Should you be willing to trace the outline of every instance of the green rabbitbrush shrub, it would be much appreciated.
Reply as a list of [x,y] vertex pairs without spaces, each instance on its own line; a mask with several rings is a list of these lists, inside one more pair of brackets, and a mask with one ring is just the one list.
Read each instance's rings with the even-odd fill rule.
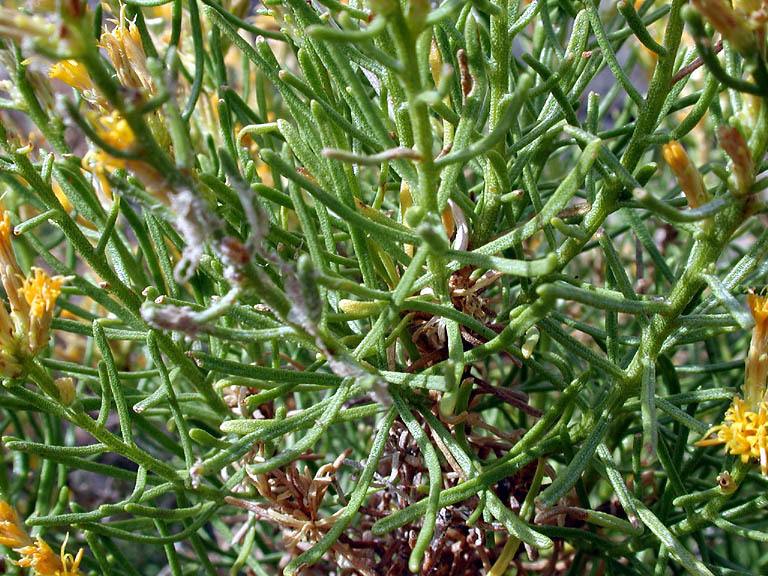
[[256,7],[243,0],[129,0],[126,5],[63,0],[9,1],[0,8],[0,194],[0,274],[5,294],[0,313],[0,431],[0,534],[6,573],[43,575],[388,574],[757,574],[766,571],[768,440],[768,303],[762,298],[768,237],[762,196],[768,130],[765,7],[745,0],[598,2],[594,0],[349,0],[272,0]]

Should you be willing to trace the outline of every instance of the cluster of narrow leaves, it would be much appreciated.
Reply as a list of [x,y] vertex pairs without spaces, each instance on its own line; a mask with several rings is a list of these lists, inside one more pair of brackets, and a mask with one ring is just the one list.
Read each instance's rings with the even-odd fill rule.
[[80,0],[7,0],[0,9],[0,181],[5,223],[0,235],[4,388],[0,396],[0,544],[7,545],[6,573],[58,574],[426,574],[756,574],[768,563],[765,479],[767,424],[761,408],[768,365],[765,318],[757,314],[748,370],[753,404],[747,432],[735,415],[754,321],[745,305],[746,292],[765,285],[768,234],[761,196],[768,132],[765,14],[759,3],[720,0],[611,2],[567,0],[269,0],[260,5],[238,0],[134,0],[86,4]]

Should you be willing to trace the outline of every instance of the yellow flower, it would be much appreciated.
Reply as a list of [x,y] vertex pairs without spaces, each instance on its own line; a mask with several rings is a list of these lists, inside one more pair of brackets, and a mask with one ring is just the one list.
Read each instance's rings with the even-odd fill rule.
[[44,315],[52,313],[55,301],[59,294],[64,280],[61,276],[53,278],[48,277],[44,271],[38,268],[32,268],[33,276],[24,278],[23,285],[21,290],[30,308],[30,318],[41,319]]
[[[150,192],[165,200],[168,189],[165,175],[161,174],[145,161],[137,158],[118,158],[103,150],[92,149],[84,157],[82,163],[83,168],[94,174],[94,185],[107,199],[112,197],[111,189],[107,176],[117,169],[124,169],[129,171],[140,180]],[[130,151],[136,142],[135,136],[128,122],[115,111],[108,113],[99,113],[94,111],[85,114],[97,135],[107,144],[120,151]]]
[[695,208],[709,201],[709,194],[704,184],[702,176],[695,165],[688,156],[684,148],[676,141],[671,141],[662,147],[663,158],[672,170],[678,183],[685,195],[691,208]]
[[[755,458],[760,462],[762,474],[768,476],[768,404],[762,401],[757,412],[749,410],[746,401],[736,397],[726,413],[724,423],[711,428],[700,441],[696,442],[695,446],[708,446],[725,444],[726,450],[729,454],[740,456],[744,463],[748,462],[750,458]],[[716,433],[716,438],[709,437]]]
[[95,86],[92,81],[85,67],[80,62],[71,59],[57,62],[48,70],[49,77],[60,80],[80,92],[87,101],[101,105],[105,104],[104,98],[99,96]]
[[83,556],[83,548],[79,550],[76,556],[66,553],[67,537],[62,545],[58,557],[47,543],[39,536],[33,541],[22,525],[15,510],[7,503],[0,499],[0,544],[13,549],[21,556],[16,564],[21,567],[32,568],[32,576],[80,576],[79,566]]
[[725,415],[724,422],[710,429],[696,445],[705,446],[725,444],[728,454],[740,456],[745,463],[754,458],[760,462],[762,474],[768,476],[768,399],[765,394],[768,371],[768,298],[750,292],[748,300],[755,323],[745,368],[744,399],[736,397]]
[[35,576],[80,576],[79,566],[83,555],[83,548],[80,549],[75,557],[65,553],[66,545],[66,539],[62,546],[58,557],[46,542],[39,535],[35,543],[17,550],[21,557],[17,565],[31,568]]
[[20,292],[24,275],[16,260],[11,241],[12,231],[9,214],[4,211],[0,220],[0,280],[6,293],[8,299],[12,310],[25,318],[28,314],[27,305],[24,299],[20,297]]
[[50,277],[41,269],[33,268],[30,277],[24,275],[16,260],[11,243],[11,229],[9,214],[5,211],[0,219],[0,278],[6,293],[10,310],[0,303],[0,376],[15,377],[21,373],[21,364],[25,357],[32,356],[45,346],[54,312],[54,304],[65,278],[61,276]]
[[117,149],[125,151],[131,148],[135,142],[135,136],[127,121],[116,112],[100,114],[92,113],[87,114],[97,135],[108,144]]
[[29,307],[29,320],[27,336],[29,349],[33,354],[43,347],[48,339],[48,334],[53,316],[55,302],[61,291],[61,287],[65,280],[62,276],[49,277],[42,269],[32,268],[32,276],[24,278],[21,290]]
[[747,20],[747,24],[749,28],[758,32],[758,39],[764,41],[765,26],[768,21],[768,12],[762,0],[733,0],[733,7],[736,13],[744,15]]
[[[107,144],[117,149],[125,151],[131,148],[135,142],[135,137],[127,121],[116,112],[98,114],[93,110],[87,116],[96,134]],[[102,150],[90,150],[83,159],[83,167],[94,174],[96,178],[94,183],[106,198],[112,198],[111,188],[106,175],[117,169],[128,169],[129,160],[115,157]],[[141,164],[135,161],[130,164]]]
[[53,191],[56,197],[59,201],[64,211],[70,214],[74,211],[74,207],[66,195],[66,194],[56,180],[51,180],[51,186]]
[[17,514],[13,508],[6,502],[0,500],[0,544],[9,548],[18,548],[30,545],[32,541],[21,524]]

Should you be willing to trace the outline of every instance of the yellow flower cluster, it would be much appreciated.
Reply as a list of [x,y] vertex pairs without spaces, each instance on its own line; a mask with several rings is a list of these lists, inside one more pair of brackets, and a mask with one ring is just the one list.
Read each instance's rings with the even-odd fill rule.
[[[135,145],[135,137],[128,123],[97,90],[84,65],[76,60],[62,60],[53,65],[48,72],[49,76],[59,80],[78,90],[91,107],[86,116],[95,133],[107,144],[118,150],[128,151]],[[147,60],[137,25],[126,18],[125,6],[121,6],[119,17],[111,31],[105,30],[100,37],[100,46],[105,49],[122,85],[150,96],[156,95],[157,90],[147,65]],[[92,150],[83,158],[83,168],[93,173],[95,177],[95,184],[102,194],[103,200],[111,199],[111,191],[106,176],[117,169],[127,169],[153,180],[158,179],[143,162],[115,157],[102,150]]]
[[[78,90],[88,102],[94,105],[95,109],[89,111],[86,115],[95,133],[106,143],[119,150],[126,151],[132,147],[135,141],[134,135],[126,120],[115,111],[106,109],[107,103],[98,93],[83,65],[73,60],[59,61],[49,69],[49,76],[60,80]],[[126,161],[115,157],[101,150],[90,150],[83,160],[83,167],[94,173],[97,178],[97,182],[105,197],[110,198],[111,193],[105,174],[120,168],[126,168]]]
[[24,274],[16,260],[11,243],[11,226],[8,212],[3,212],[0,222],[0,280],[6,293],[10,310],[0,303],[0,377],[15,377],[21,374],[21,363],[25,357],[31,357],[46,345],[54,310],[54,305],[65,279],[61,276],[50,277],[41,269],[33,268],[29,277]]
[[754,458],[760,462],[762,474],[768,477],[768,398],[766,398],[766,381],[768,377],[768,298],[750,293],[748,300],[755,323],[745,369],[745,380],[743,388],[744,399],[736,397],[727,411],[723,423],[710,429],[696,445],[705,446],[724,444],[727,453],[740,456],[745,464],[750,458]]
[[83,548],[79,550],[76,556],[66,553],[66,539],[62,546],[58,557],[46,542],[39,536],[34,540],[29,536],[21,523],[15,510],[7,503],[0,499],[0,544],[14,550],[21,558],[15,563],[21,567],[30,568],[32,576],[80,576],[79,566],[83,555]]
[[[731,406],[726,413],[724,423],[711,428],[703,439],[695,444],[699,446],[707,446],[725,444],[726,451],[730,454],[740,456],[745,463],[751,458],[757,459],[760,463],[763,476],[768,474],[768,404],[761,402],[757,412],[750,410],[746,402],[740,398],[735,398]],[[713,434],[717,435],[713,438],[708,438]]]
[[[137,25],[126,18],[124,5],[122,5],[119,18],[111,31],[105,31],[101,34],[99,46],[105,49],[122,85],[127,87],[145,91],[151,95],[156,94],[156,88],[152,77],[147,67],[147,59]],[[91,103],[106,109],[107,103],[98,93],[85,67],[79,61],[70,59],[57,62],[49,70],[49,77],[57,79],[76,89]]]
[[[132,147],[135,141],[135,137],[127,121],[116,112],[90,113],[88,117],[95,132],[105,143],[119,150],[126,151]],[[83,165],[95,175],[95,182],[105,198],[112,199],[112,193],[107,177],[107,173],[111,173],[117,169],[128,169],[133,168],[134,172],[140,171],[144,164],[138,161],[119,158],[113,156],[102,150],[91,149],[83,159]]]

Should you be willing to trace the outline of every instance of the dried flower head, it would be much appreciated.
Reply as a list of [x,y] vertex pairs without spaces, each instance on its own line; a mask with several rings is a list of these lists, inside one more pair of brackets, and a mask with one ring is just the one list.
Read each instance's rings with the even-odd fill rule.
[[[261,520],[274,523],[282,528],[284,543],[288,551],[295,555],[303,551],[307,542],[312,543],[320,541],[333,526],[341,515],[342,509],[328,516],[321,515],[320,508],[327,491],[334,481],[336,474],[350,451],[341,454],[331,463],[323,464],[313,476],[305,465],[303,474],[294,462],[283,469],[277,469],[265,474],[253,474],[248,470],[250,481],[266,502],[259,503],[230,498],[226,500],[231,504],[246,509],[253,513]],[[375,574],[355,552],[352,548],[343,542],[338,541],[329,549],[334,555],[348,563],[355,568],[356,572],[367,576]]]
[[669,165],[673,172],[678,183],[685,195],[691,208],[695,208],[709,201],[709,194],[704,184],[702,176],[698,169],[690,159],[685,150],[679,142],[675,141],[671,141],[663,146],[662,151],[665,162]]
[[100,44],[107,52],[117,74],[118,78],[123,86],[144,90],[150,95],[156,92],[153,79],[147,67],[147,58],[143,48],[140,34],[137,25],[126,18],[125,5],[121,5],[119,18],[115,23],[114,28],[109,32],[105,32],[101,35]]

